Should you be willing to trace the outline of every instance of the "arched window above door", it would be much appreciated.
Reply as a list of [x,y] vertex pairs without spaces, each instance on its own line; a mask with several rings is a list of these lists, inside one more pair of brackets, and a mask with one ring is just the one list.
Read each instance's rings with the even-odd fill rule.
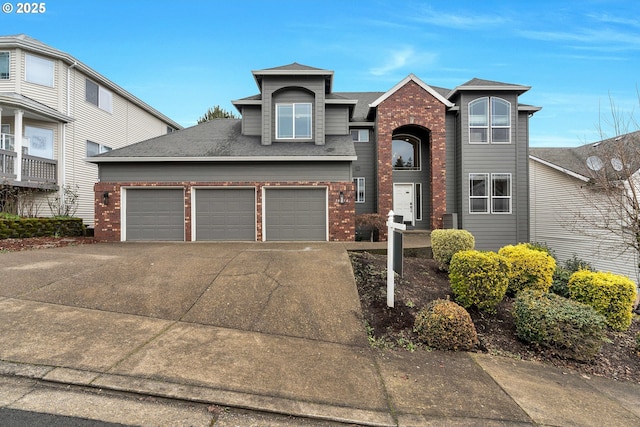
[[414,136],[408,135],[394,135],[392,142],[392,164],[394,170],[420,170],[421,165],[420,162],[420,140]]

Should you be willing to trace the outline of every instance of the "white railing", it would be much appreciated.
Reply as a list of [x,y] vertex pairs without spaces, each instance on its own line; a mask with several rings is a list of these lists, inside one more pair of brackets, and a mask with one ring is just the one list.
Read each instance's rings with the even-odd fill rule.
[[[21,170],[22,174],[22,181],[29,182],[37,182],[51,184],[57,183],[57,161],[53,160],[29,155],[24,148],[29,146],[29,138],[23,138],[23,150]],[[15,180],[17,176],[16,173],[17,153],[15,151],[15,139],[14,135],[6,134],[0,134],[0,182],[4,180]]]
[[10,151],[14,151],[15,149],[15,139],[14,135],[2,133],[0,133],[0,149]]

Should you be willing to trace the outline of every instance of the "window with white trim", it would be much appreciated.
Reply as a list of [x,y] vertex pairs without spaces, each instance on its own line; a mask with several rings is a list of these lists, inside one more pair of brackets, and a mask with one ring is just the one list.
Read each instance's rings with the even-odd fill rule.
[[10,53],[8,52],[0,52],[0,80],[8,80],[10,77]]
[[87,157],[89,157],[97,155],[106,152],[113,150],[111,149],[113,148],[100,144],[87,140],[86,143],[86,149]]
[[369,130],[367,129],[353,129],[350,131],[352,138],[353,142],[369,142]]
[[489,174],[483,173],[482,174],[476,173],[471,173],[469,176],[469,213],[489,213]]
[[25,81],[49,87],[54,87],[54,61],[34,55],[26,54],[25,57]]
[[365,178],[363,177],[357,177],[353,179],[355,191],[355,203],[365,203]]
[[469,139],[470,143],[486,143],[506,144],[510,143],[511,127],[511,104],[507,101],[501,98],[493,97],[486,97],[477,99],[469,103]]
[[512,204],[511,174],[507,173],[493,173],[491,176],[492,193],[491,197],[492,203],[492,213],[511,213],[511,208]]
[[92,81],[86,78],[86,101],[94,105],[99,107],[101,109],[110,113],[112,112],[112,93],[108,90]]
[[510,173],[469,173],[469,212],[473,214],[478,213],[508,214],[512,213],[512,181]]
[[276,106],[276,139],[312,139],[312,103],[278,103]]

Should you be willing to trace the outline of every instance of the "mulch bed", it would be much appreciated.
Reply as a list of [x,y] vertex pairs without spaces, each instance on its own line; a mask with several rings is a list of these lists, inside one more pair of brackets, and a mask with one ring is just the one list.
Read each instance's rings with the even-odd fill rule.
[[[439,270],[432,259],[404,257],[404,275],[395,282],[395,308],[388,308],[386,304],[386,256],[364,253],[351,253],[351,258],[364,316],[368,326],[372,344],[380,347],[413,350],[421,348],[417,335],[413,331],[413,325],[416,314],[430,301],[437,298],[454,300],[447,274]],[[512,298],[505,298],[493,314],[485,313],[472,309],[468,310],[476,327],[480,344],[473,351],[526,360],[534,360],[565,369],[573,370],[588,376],[592,375],[640,383],[640,354],[635,348],[635,337],[640,331],[640,316],[635,315],[631,328],[623,332],[608,331],[607,335],[609,342],[605,343],[601,352],[593,362],[584,363],[561,357],[548,350],[537,348],[520,341],[515,335],[515,325],[511,314]]]

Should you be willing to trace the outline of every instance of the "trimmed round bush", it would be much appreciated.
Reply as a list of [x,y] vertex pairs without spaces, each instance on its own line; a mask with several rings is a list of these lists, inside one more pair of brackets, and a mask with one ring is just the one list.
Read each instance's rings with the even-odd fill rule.
[[431,232],[431,241],[433,257],[441,270],[447,271],[452,257],[455,253],[464,250],[472,250],[475,246],[475,240],[472,234],[466,230],[452,229],[436,229]]
[[414,329],[420,339],[430,347],[440,350],[445,350],[464,351],[471,350],[477,343],[477,335],[475,327],[469,314],[464,308],[452,301],[439,299],[432,301],[417,314],[414,325]]
[[449,268],[449,278],[456,302],[467,308],[474,306],[481,310],[494,311],[496,306],[503,300],[509,284],[510,265],[506,258],[494,252],[487,252],[471,250],[457,252],[452,258]]
[[600,351],[605,340],[605,333],[606,325],[604,317],[598,313],[590,306],[570,300],[555,294],[534,290],[525,290],[518,293],[514,303],[513,310],[517,336],[523,341],[547,348],[564,357],[569,357],[579,361],[588,361],[593,359]]
[[593,307],[596,311],[604,316],[608,325],[613,329],[619,331],[627,330],[631,326],[633,305],[637,296],[636,284],[627,277],[606,272],[594,272],[586,270],[574,272],[568,281],[568,286],[570,298]]
[[531,248],[527,243],[515,245],[508,245],[500,249],[498,253],[508,259],[511,265],[511,271],[509,279],[509,286],[507,292],[511,296],[522,290],[527,289],[539,290],[544,292],[548,291],[553,281],[553,277],[556,267],[556,263],[553,257],[546,252]]

